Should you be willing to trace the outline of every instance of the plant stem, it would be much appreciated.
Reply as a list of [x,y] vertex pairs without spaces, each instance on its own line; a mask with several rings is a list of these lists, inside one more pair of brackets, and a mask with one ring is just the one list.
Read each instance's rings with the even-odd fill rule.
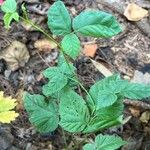
[[48,33],[43,29],[31,21],[32,20],[26,19],[20,16],[21,19],[32,26],[33,27],[45,35],[48,39],[52,41],[60,48],[61,48],[60,44],[51,36],[50,35],[49,33]]
[[[25,18],[20,16],[21,19],[25,22],[29,24],[36,29],[45,35],[48,39],[52,41],[57,45],[60,50],[60,53],[61,51],[69,68],[71,71],[71,68],[69,64],[69,61],[66,56],[60,44],[48,33],[46,32],[48,31],[46,31],[34,23],[28,18]],[[76,79],[71,78],[67,77],[70,79],[79,84],[81,88],[82,88],[92,101],[93,103],[93,100],[91,96],[82,84],[78,79],[77,75],[73,72],[76,78]]]

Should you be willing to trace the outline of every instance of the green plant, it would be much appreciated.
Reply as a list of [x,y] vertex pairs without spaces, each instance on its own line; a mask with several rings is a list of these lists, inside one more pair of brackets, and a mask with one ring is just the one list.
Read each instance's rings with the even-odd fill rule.
[[[76,73],[76,69],[70,61],[76,59],[80,51],[80,41],[78,35],[106,38],[114,36],[122,31],[118,22],[112,15],[105,12],[92,10],[83,12],[74,18],[72,20],[63,2],[57,0],[50,8],[48,12],[48,27],[53,34],[62,38],[60,43],[55,40],[52,36],[40,27],[36,25],[29,19],[24,6],[22,7],[24,14],[20,19],[31,25],[44,34],[48,38],[57,44],[60,51],[58,66],[49,68],[43,71],[43,75],[50,81],[42,88],[43,95],[36,94],[32,95],[26,92],[24,95],[24,105],[29,115],[31,123],[42,133],[53,131],[60,125],[65,130],[72,133],[93,133],[122,123],[123,117],[123,98],[140,99],[150,96],[150,86],[132,83],[121,79],[119,73],[97,82],[90,88],[89,92],[87,91],[79,80]],[[115,150],[126,143],[118,137],[97,135],[95,142],[96,143],[84,145],[84,150],[92,149],[95,150]],[[75,92],[75,88],[78,84],[86,94],[86,96],[82,97]],[[4,23],[9,27],[10,21],[7,24],[4,16]],[[6,0],[2,7],[5,7],[6,2],[11,0]]]
[[120,137],[114,136],[104,135],[106,136],[100,135],[98,135],[97,137],[96,135],[95,142],[90,144],[86,144],[83,148],[85,150],[113,150],[118,148],[127,143],[123,141],[122,140]]

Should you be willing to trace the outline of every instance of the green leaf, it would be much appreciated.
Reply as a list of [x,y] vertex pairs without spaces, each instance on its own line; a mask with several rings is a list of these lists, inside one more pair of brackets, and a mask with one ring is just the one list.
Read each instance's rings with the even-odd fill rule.
[[7,0],[2,4],[1,8],[3,12],[8,13],[14,13],[15,12],[17,8],[17,4],[15,0]]
[[97,110],[93,113],[93,117],[90,120],[90,121],[87,126],[83,132],[85,133],[89,133],[99,131],[113,126],[121,124],[122,120],[123,105],[122,100],[124,98],[120,97],[113,105],[106,107],[101,108]]
[[73,132],[80,132],[85,129],[86,126],[89,121],[90,118],[88,109],[84,100],[78,94],[73,91],[69,90],[70,91],[67,91],[61,96],[60,107],[59,111],[61,119],[60,124],[66,131]]
[[47,69],[43,71],[43,75],[47,78],[50,79],[54,77],[58,74],[60,74],[60,71],[58,67],[51,67],[47,68]]
[[[124,89],[124,85],[123,87],[124,84],[126,85],[125,83],[121,84],[122,82],[127,82],[122,80],[121,80],[119,75],[118,74],[114,74],[116,75],[113,75],[97,82],[90,88],[89,94],[90,94],[92,98],[91,99],[88,95],[87,99],[89,106],[92,109],[90,110],[97,109],[97,110],[101,107],[102,103],[101,105],[103,99],[100,98],[100,97],[102,93],[102,92],[107,91],[108,94],[109,92],[111,96],[112,92],[113,94],[118,93],[123,89]],[[105,105],[107,102],[107,106],[109,104],[111,104],[109,100],[105,100]],[[115,102],[115,98],[114,101],[112,102]]]
[[150,97],[150,86],[148,85],[139,84],[135,83],[128,83],[125,88],[121,91],[121,95],[122,95],[128,98],[133,99],[142,99],[148,97]]
[[71,33],[71,19],[69,14],[64,4],[62,3],[64,2],[58,1],[56,2],[52,5],[48,11],[48,26],[54,35],[66,35],[70,33]]
[[69,34],[65,36],[62,41],[62,47],[64,52],[72,58],[74,59],[79,55],[80,51],[80,42],[78,38],[75,34]]
[[122,31],[119,24],[116,19],[112,15],[105,12],[99,11],[94,11],[90,10],[92,11],[85,11],[79,14],[73,21],[73,30],[74,28],[75,32],[78,32],[85,36],[100,37],[104,38],[108,38],[113,36],[116,35]]
[[101,135],[96,136],[95,142],[91,144],[87,144],[82,148],[85,150],[115,150],[126,144],[128,142],[123,141],[119,136],[108,135],[104,135],[100,134]]
[[68,76],[74,76],[76,68],[74,67],[72,63],[67,64],[67,62],[65,62],[61,64],[59,68],[62,73]]
[[25,108],[29,114],[29,119],[32,124],[37,128],[39,132],[44,133],[54,131],[58,126],[59,118],[58,111],[58,107],[55,102],[51,100],[47,101],[44,100],[46,99],[42,96],[37,94],[32,95],[28,93],[25,93],[24,96],[24,104]]
[[14,20],[18,22],[19,20],[19,16],[17,12],[13,12],[15,13],[6,13],[3,18],[6,29],[7,28],[11,27],[10,26],[11,21]]
[[104,92],[100,92],[98,96],[98,103],[97,104],[99,108],[104,107],[110,106],[111,105],[117,100],[117,96],[113,93],[106,91],[102,91]]
[[67,80],[68,82],[67,77],[60,73],[56,74],[54,74],[56,75],[52,77],[48,83],[49,84],[47,84],[42,87],[43,93],[45,96],[50,96],[55,93],[60,91],[61,90],[67,85]]

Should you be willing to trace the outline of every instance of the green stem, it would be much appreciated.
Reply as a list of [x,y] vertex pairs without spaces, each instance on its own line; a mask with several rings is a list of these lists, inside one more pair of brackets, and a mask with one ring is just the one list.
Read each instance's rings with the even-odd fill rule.
[[[25,18],[20,16],[21,19],[25,22],[29,24],[36,29],[42,33],[50,40],[54,42],[58,47],[62,53],[65,59],[66,63],[67,63],[70,70],[71,70],[71,68],[69,64],[69,61],[66,56],[60,44],[48,33],[43,29],[34,23],[28,18]],[[77,75],[73,72],[75,76],[77,79],[78,80],[67,77],[70,79],[74,81],[79,84],[81,88],[82,88],[92,101],[93,103],[93,100],[91,96],[81,83],[78,79]]]
[[[78,79],[79,78],[76,79],[68,77],[69,79],[79,84],[81,88],[82,88],[92,101],[93,103],[93,99],[89,93],[81,83]],[[96,110],[93,110],[92,115],[93,113],[93,112]],[[76,75],[76,74],[75,73],[75,75]],[[93,104],[94,106],[94,103]],[[87,106],[88,106],[88,105],[87,104]]]
[[36,29],[45,35],[48,39],[52,41],[60,48],[61,48],[60,44],[51,36],[48,34],[50,33],[48,33],[43,29],[31,21],[32,20],[26,19],[20,16],[21,19],[25,22],[29,24]]

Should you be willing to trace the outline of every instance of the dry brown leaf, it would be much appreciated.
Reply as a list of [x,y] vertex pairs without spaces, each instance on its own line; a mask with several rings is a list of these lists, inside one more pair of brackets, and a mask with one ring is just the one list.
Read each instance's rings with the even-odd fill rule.
[[23,67],[25,64],[26,63],[28,62],[29,58],[30,58],[29,53],[27,49],[26,45],[18,41],[13,41],[10,46],[3,50],[0,54],[0,59],[4,58],[3,59],[7,62],[9,68],[13,71],[17,70],[19,67]]
[[98,47],[97,44],[86,44],[88,45],[84,45],[84,48],[83,53],[85,56],[92,57],[92,59],[95,55],[96,51]]
[[145,75],[143,72],[136,70],[135,70],[133,78],[131,81],[135,83],[148,84],[150,84],[150,73],[146,72]]
[[98,70],[99,72],[100,70],[100,74],[101,73],[106,77],[113,75],[113,73],[102,64],[95,61],[91,59],[91,60],[93,64]]
[[51,41],[47,39],[41,39],[39,40],[34,43],[34,47],[40,51],[50,51],[58,46],[57,45],[57,44],[52,41]]
[[124,15],[125,16],[126,16],[128,20],[133,21],[138,21],[147,16],[148,15],[148,11],[142,8],[134,3],[130,3],[125,10]]
[[143,112],[140,118],[140,121],[144,123],[148,123],[150,119],[150,112],[148,111],[144,111],[146,112]]
[[131,113],[134,117],[139,117],[140,115],[140,110],[136,108],[132,107],[129,107],[129,109]]

